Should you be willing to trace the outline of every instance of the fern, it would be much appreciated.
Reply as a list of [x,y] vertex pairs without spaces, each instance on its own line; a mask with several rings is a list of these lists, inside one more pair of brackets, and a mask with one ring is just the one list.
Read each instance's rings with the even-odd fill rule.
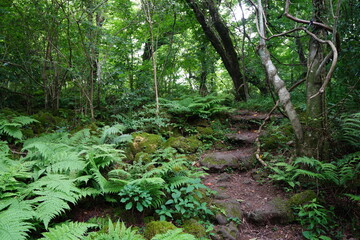
[[38,122],[38,121],[29,117],[25,116],[21,116],[9,118],[9,119],[4,117],[3,115],[0,115],[0,135],[4,134],[14,138],[17,139],[22,139],[23,135],[21,131],[21,128],[26,125],[30,124],[34,122]]
[[132,229],[131,227],[127,228],[123,222],[120,223],[118,220],[115,224],[109,219],[108,221],[108,225],[102,229],[106,230],[105,234],[101,231],[104,231],[102,230],[96,233],[91,233],[83,240],[145,240],[141,235],[137,233],[137,231]]
[[[33,225],[29,221],[33,218],[34,213],[28,201],[9,200],[11,201],[6,201],[5,205],[3,205],[4,208],[0,212],[0,239],[5,240],[21,240],[26,239],[30,230],[34,229]],[[4,201],[0,201],[0,202],[4,204]]]
[[37,181],[31,184],[30,185],[26,192],[27,194],[36,196],[31,200],[35,207],[35,217],[42,221],[46,229],[48,228],[48,225],[51,220],[65,211],[70,209],[69,203],[75,204],[81,196],[81,190],[75,186],[75,179],[70,179],[64,175],[58,175],[52,174],[41,178]]
[[358,202],[360,202],[360,195],[347,194],[343,194],[346,196],[350,198],[350,200]]
[[175,240],[173,239],[180,240],[197,240],[197,238],[190,234],[184,233],[183,234],[183,230],[179,228],[171,230],[170,230],[163,234],[158,234],[154,236],[151,240]]
[[105,126],[102,130],[101,138],[100,138],[99,142],[100,144],[109,143],[114,143],[113,139],[123,132],[126,128],[124,125],[116,124],[110,127],[108,126]]
[[52,228],[49,228],[49,231],[41,234],[45,237],[39,239],[42,240],[75,240],[84,239],[85,235],[90,228],[93,228],[98,226],[95,224],[87,223],[71,222],[67,222],[58,225]]
[[342,125],[343,135],[342,139],[346,141],[350,144],[354,146],[359,148],[360,146],[360,112],[354,114],[345,116],[343,117],[341,127]]

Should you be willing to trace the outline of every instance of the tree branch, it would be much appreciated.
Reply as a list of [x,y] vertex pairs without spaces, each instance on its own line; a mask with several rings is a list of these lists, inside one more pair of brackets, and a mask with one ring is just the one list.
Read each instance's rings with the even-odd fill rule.
[[309,21],[301,19],[295,17],[290,14],[289,13],[290,0],[286,0],[285,9],[285,11],[284,15],[288,18],[296,22],[306,24],[312,24],[323,28],[327,30],[332,32],[333,30],[332,28],[322,23],[314,21]]

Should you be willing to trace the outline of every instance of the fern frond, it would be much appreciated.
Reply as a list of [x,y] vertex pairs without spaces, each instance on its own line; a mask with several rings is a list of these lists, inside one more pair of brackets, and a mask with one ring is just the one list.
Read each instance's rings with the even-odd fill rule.
[[169,179],[169,183],[170,187],[178,188],[185,185],[192,183],[193,178],[186,176],[176,176],[174,177]]
[[76,240],[83,239],[89,228],[94,228],[99,226],[96,224],[87,223],[79,222],[67,222],[58,225],[52,228],[49,228],[49,231],[41,234],[45,237],[39,239],[42,240]]
[[308,170],[300,169],[296,169],[295,173],[293,177],[293,179],[295,179],[299,176],[303,176],[312,178],[317,179],[324,179],[324,176],[322,174],[313,172]]
[[113,137],[119,134],[122,134],[126,127],[124,125],[118,124],[116,124],[110,127],[108,126],[103,127],[103,133],[102,131],[101,137],[99,141],[100,145],[101,144],[107,143],[106,142],[109,137]]
[[106,233],[105,233],[100,232],[88,234],[90,235],[83,240],[145,240],[141,235],[137,233],[137,231],[132,229],[131,227],[127,228],[123,222],[120,223],[118,220],[115,224],[109,218],[107,226],[103,229],[107,229]]
[[68,176],[57,174],[50,174],[43,177],[33,183],[29,185],[28,194],[35,196],[31,201],[35,206],[35,217],[41,220],[44,224],[45,228],[47,228],[50,221],[57,216],[61,214],[66,210],[70,209],[69,203],[75,204],[82,195],[81,190],[75,186],[75,179],[69,179]]
[[67,143],[70,145],[83,144],[88,142],[91,138],[90,130],[88,129],[84,129],[77,132],[67,140]]
[[14,200],[11,205],[7,209],[0,212],[0,239],[5,240],[22,240],[26,239],[30,230],[34,228],[32,224],[28,221],[33,217],[34,213],[28,201],[21,201],[21,202]]
[[12,121],[17,123],[21,125],[22,126],[24,126],[35,122],[39,122],[37,120],[27,116],[18,116],[13,118],[12,117]]
[[293,164],[296,165],[300,165],[302,164],[307,165],[311,167],[321,166],[319,165],[323,164],[318,160],[313,158],[305,157],[300,157],[296,158],[296,159]]
[[175,240],[173,239],[180,240],[198,240],[193,235],[185,233],[183,233],[183,230],[179,228],[171,230],[170,230],[163,234],[158,234],[154,236],[151,240]]
[[360,202],[360,195],[346,194],[344,194],[344,195],[349,197],[352,201],[356,201]]
[[35,217],[42,221],[46,229],[47,229],[50,221],[57,216],[70,209],[69,202],[76,204],[76,198],[68,195],[63,192],[57,191],[35,191],[34,193],[40,197],[33,198],[32,202],[38,204],[35,210]]

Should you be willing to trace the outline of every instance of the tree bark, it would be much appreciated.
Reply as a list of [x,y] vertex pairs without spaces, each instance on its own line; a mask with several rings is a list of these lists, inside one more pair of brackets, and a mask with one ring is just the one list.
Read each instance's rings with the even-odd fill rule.
[[288,116],[293,128],[296,137],[298,142],[303,142],[303,131],[302,126],[290,98],[290,94],[285,85],[285,83],[278,74],[277,69],[271,60],[269,51],[267,50],[265,38],[264,40],[265,35],[264,14],[263,10],[261,0],[258,0],[258,13],[259,25],[260,43],[258,52],[260,56],[262,63],[265,68],[267,76],[269,80],[272,84],[274,86],[275,90],[278,95],[280,102],[284,108]]
[[[302,148],[303,154],[310,157],[313,157],[320,160],[325,160],[327,155],[327,137],[326,114],[325,94],[317,94],[323,84],[325,77],[325,67],[320,65],[324,60],[324,52],[320,42],[311,37],[309,44],[309,52],[307,65],[308,69],[306,77],[306,96],[307,100],[306,105],[306,118],[304,142]],[[313,16],[313,20],[321,23],[321,19],[324,15],[325,8],[323,0],[313,0],[314,13]],[[316,35],[320,38],[324,38],[326,33],[324,29],[315,26]]]
[[[206,36],[209,40],[216,51],[220,56],[232,80],[234,86],[235,96],[236,101],[246,100],[245,87],[241,72],[239,63],[238,59],[238,55],[235,49],[234,44],[230,36],[230,32],[228,28],[224,23],[221,18],[214,0],[205,0],[201,8],[196,0],[186,0],[186,1],[193,11],[197,20],[201,26]],[[206,12],[202,10],[202,7],[208,11],[210,15],[209,17],[205,16],[204,12]]]

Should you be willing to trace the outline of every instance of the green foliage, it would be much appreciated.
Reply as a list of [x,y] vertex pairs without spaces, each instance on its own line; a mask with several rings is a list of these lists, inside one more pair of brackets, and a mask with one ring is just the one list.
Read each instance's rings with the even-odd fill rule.
[[142,109],[136,112],[131,114],[131,111],[128,115],[124,114],[120,114],[113,116],[118,121],[122,123],[125,129],[133,131],[140,131],[153,132],[157,133],[161,129],[170,126],[170,120],[166,114],[162,110],[159,115],[156,113],[156,109],[154,104],[149,104],[142,107]]
[[21,140],[23,138],[23,134],[21,130],[21,128],[34,122],[38,121],[34,119],[27,116],[23,116],[5,117],[4,115],[0,114],[0,136],[2,135],[6,135],[12,137],[12,138]]
[[342,125],[341,123],[342,131],[342,139],[357,148],[360,148],[360,112],[344,116],[342,119]]
[[180,240],[196,240],[196,239],[193,235],[181,232],[184,230],[178,228],[176,229],[170,230],[165,233],[162,234],[158,234],[154,236],[151,240],[175,240],[173,239]]
[[193,96],[187,97],[177,101],[173,100],[173,101],[162,99],[162,107],[166,108],[168,112],[176,117],[187,118],[191,116],[193,117],[196,116],[203,118],[208,118],[216,114],[220,113],[224,113],[232,111],[232,108],[226,105],[231,102],[229,95],[219,95],[211,94],[204,97],[198,96]]
[[328,232],[332,226],[335,216],[333,212],[324,208],[321,204],[319,204],[316,198],[309,203],[295,208],[297,219],[303,227],[304,226],[307,230],[303,232],[303,236],[307,239],[315,240],[319,239],[326,240],[332,239],[323,235]]
[[81,190],[75,185],[76,179],[69,179],[69,177],[65,175],[55,174],[50,174],[43,177],[31,184],[26,191],[28,195],[35,197],[30,200],[35,208],[35,217],[42,221],[46,229],[47,229],[50,221],[54,218],[62,213],[66,210],[70,209],[69,203],[74,204],[82,197]]
[[118,221],[114,224],[109,218],[108,223],[108,224],[101,229],[101,230],[97,232],[91,233],[85,238],[82,239],[87,240],[144,240],[144,239],[141,235],[137,233],[137,231],[132,229],[131,227],[127,228],[123,222]]
[[155,235],[159,234],[163,234],[169,231],[170,230],[176,229],[176,226],[173,224],[169,222],[163,221],[154,221],[147,223],[145,227],[144,236],[148,239],[152,239]]
[[75,240],[84,239],[85,235],[89,229],[89,228],[93,228],[98,226],[96,224],[77,222],[67,222],[56,225],[54,228],[49,228],[49,231],[41,234],[45,237],[39,239],[42,240],[57,240],[61,239],[68,240]]
[[304,157],[300,157],[291,163],[282,162],[278,162],[274,164],[269,168],[275,173],[268,176],[273,180],[276,181],[284,182],[292,188],[300,186],[300,182],[299,178],[302,177],[313,179],[316,184],[319,184],[319,180],[325,182],[330,181],[337,184],[339,180],[339,177],[337,173],[338,169],[334,164],[330,163],[324,163],[313,158]]
[[208,207],[206,202],[199,201],[203,196],[199,189],[207,188],[201,183],[200,179],[188,180],[186,185],[182,187],[178,187],[171,186],[167,188],[167,193],[171,198],[164,203],[160,209],[156,210],[156,213],[160,216],[160,220],[164,220],[167,218],[173,219],[181,217],[181,219],[200,218],[206,220],[209,215],[213,215],[212,211]]
[[127,203],[125,207],[127,211],[128,210],[134,208],[141,212],[146,208],[153,207],[158,207],[162,202],[162,196],[165,194],[160,190],[163,188],[164,180],[160,178],[145,178],[147,177],[141,179],[132,181],[127,185],[119,192],[119,196],[121,196],[121,203]]
[[33,225],[29,221],[33,218],[34,214],[31,205],[28,201],[19,201],[15,199],[9,199],[4,201],[4,200],[0,201],[0,239],[7,240],[25,240],[27,237],[30,230],[34,229]]

